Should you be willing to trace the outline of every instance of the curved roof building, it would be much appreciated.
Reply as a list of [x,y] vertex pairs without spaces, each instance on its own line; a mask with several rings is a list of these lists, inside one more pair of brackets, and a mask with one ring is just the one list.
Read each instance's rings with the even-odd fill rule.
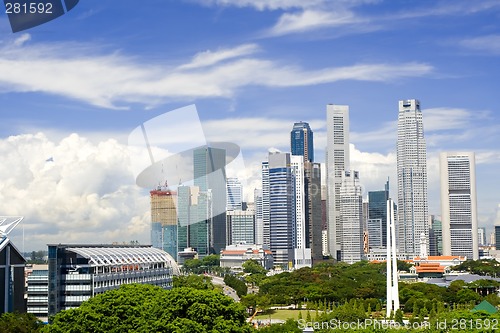
[[179,268],[173,257],[165,251],[150,246],[138,245],[99,245],[77,244],[53,244],[48,246],[49,253],[48,272],[48,316],[54,315],[61,310],[77,307],[84,301],[95,295],[118,287],[122,284],[138,283],[155,285],[167,289],[172,288],[172,277],[179,274]]

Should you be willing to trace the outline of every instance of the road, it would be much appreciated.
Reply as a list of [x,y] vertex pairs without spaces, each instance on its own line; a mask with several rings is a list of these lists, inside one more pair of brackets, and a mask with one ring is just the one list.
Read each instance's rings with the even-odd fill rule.
[[240,300],[235,290],[232,288],[226,285],[225,284],[223,278],[216,276],[210,276],[214,285],[219,285],[223,286],[223,290],[224,294],[232,298],[237,302],[241,301]]

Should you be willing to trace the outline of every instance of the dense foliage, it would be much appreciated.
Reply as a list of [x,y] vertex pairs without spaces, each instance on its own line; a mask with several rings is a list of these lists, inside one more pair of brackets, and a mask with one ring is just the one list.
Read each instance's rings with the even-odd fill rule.
[[43,327],[43,323],[36,318],[33,314],[21,313],[3,313],[0,317],[0,332],[5,333],[24,333],[39,332],[42,327]]
[[149,285],[131,284],[133,285],[123,285],[119,288],[96,296],[85,302],[78,308],[59,312],[54,318],[52,324],[46,327],[46,332],[56,333],[61,332],[75,333],[86,332],[183,332],[189,333],[218,332],[251,332],[252,328],[246,322],[246,315],[243,307],[228,297],[215,290],[203,290],[181,287],[168,291]]
[[244,297],[247,293],[247,288],[246,283],[237,277],[233,275],[229,274],[226,274],[224,278],[224,283],[228,286],[234,289],[239,297]]
[[291,272],[287,272],[265,278],[260,284],[260,295],[264,295],[268,296],[272,304],[296,304],[306,302],[317,302],[325,300],[331,302],[342,302],[353,298],[364,299],[374,298],[377,299],[385,298],[386,288],[385,265],[381,264],[373,264],[366,262],[360,262],[352,265],[340,263],[334,265],[328,264],[317,265],[312,268],[304,268]]
[[464,271],[469,273],[494,277],[500,276],[500,262],[493,259],[484,259],[480,260],[469,260],[459,265],[450,268],[455,271]]
[[188,287],[199,289],[207,289],[211,290],[215,288],[210,277],[210,276],[189,274],[190,275],[181,275],[173,277],[173,288]]
[[218,255],[208,255],[201,259],[190,259],[186,260],[183,266],[183,270],[188,273],[198,274],[209,273],[211,272],[218,273],[225,270],[220,267],[220,259]]

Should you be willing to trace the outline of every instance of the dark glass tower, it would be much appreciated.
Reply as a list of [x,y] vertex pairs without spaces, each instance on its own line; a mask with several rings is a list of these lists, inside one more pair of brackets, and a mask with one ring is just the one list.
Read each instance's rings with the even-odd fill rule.
[[269,232],[270,236],[270,248],[273,253],[275,264],[284,265],[288,264],[292,259],[294,246],[293,239],[295,204],[295,194],[293,190],[293,184],[294,180],[290,163],[290,154],[286,153],[269,153],[269,186],[270,220]]
[[[369,191],[368,194],[369,199],[368,210],[368,217],[370,220],[381,219],[381,233],[382,237],[381,242],[382,247],[387,247],[387,201],[389,198],[389,181],[387,181],[385,185],[385,189],[381,191]],[[367,236],[370,237],[370,235]]]
[[[200,193],[207,193],[207,200],[201,200],[206,203],[206,211],[210,212],[211,220],[209,231],[209,235],[210,251],[217,254],[226,246],[226,178],[225,170],[226,158],[226,150],[212,147],[202,147],[194,150],[193,154],[194,162],[194,185],[199,187]],[[199,206],[198,209],[203,209]]]
[[304,162],[314,162],[313,139],[313,133],[308,123],[304,122],[298,122],[294,124],[294,125],[290,135],[291,141],[291,155],[297,155],[304,156]]

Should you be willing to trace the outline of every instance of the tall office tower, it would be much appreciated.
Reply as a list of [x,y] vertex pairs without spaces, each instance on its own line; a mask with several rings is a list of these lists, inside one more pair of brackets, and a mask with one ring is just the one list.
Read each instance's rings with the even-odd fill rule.
[[455,255],[466,256],[468,259],[479,260],[478,238],[476,186],[475,171],[475,155],[471,152],[456,153],[442,152],[440,156],[441,200],[441,213],[443,232],[443,251],[444,255]]
[[255,217],[255,244],[262,245],[263,243],[263,200],[262,189],[255,189],[254,192]]
[[490,238],[490,242],[491,244],[496,246],[497,249],[500,249],[500,226],[496,225],[494,227],[494,231],[491,233]]
[[176,193],[170,190],[166,184],[163,186],[158,186],[156,190],[150,191],[151,217],[151,243],[153,247],[163,250],[169,253],[173,258],[177,258],[177,223],[176,198]]
[[255,244],[255,211],[251,210],[233,210],[227,212],[226,216],[227,220],[227,245],[245,244]]
[[487,245],[486,242],[486,231],[484,227],[480,227],[479,229],[478,227],[478,244],[479,246],[483,246]]
[[264,161],[261,166],[262,173],[261,171],[262,179],[262,209],[263,231],[263,242],[262,244],[264,249],[270,249],[270,195],[269,172],[269,161]]
[[342,185],[340,189],[340,203],[341,201],[340,217],[342,225],[342,245],[341,252],[343,261],[351,264],[363,260],[363,208],[362,189],[359,180],[359,173],[356,171],[344,171],[344,175],[342,181]]
[[226,208],[228,211],[233,210],[242,210],[242,206],[243,190],[241,182],[236,178],[227,178],[226,183],[226,187],[227,203]]
[[290,158],[290,164],[294,181],[293,183],[295,209],[293,210],[294,222],[292,233],[294,248],[306,248],[306,226],[305,207],[307,203],[305,199],[305,194],[304,161],[303,156],[298,156],[292,155]]
[[269,153],[269,192],[270,214],[270,249],[273,253],[276,264],[287,265],[293,260],[293,250],[294,246],[293,239],[295,198],[293,173],[290,164],[290,153]]
[[405,255],[407,259],[412,259],[420,253],[420,239],[422,232],[428,240],[429,231],[428,220],[427,179],[426,154],[426,146],[420,104],[417,99],[399,101],[397,156],[398,202],[398,215],[399,248],[400,254]]
[[211,225],[210,208],[212,206],[211,197],[211,191],[201,192],[198,186],[180,186],[177,188],[178,198],[178,204],[177,208],[178,216],[178,254],[187,248],[193,248],[197,253],[200,259],[209,254],[210,254],[210,223]]
[[297,155],[304,156],[304,162],[314,162],[314,154],[313,133],[308,123],[306,122],[298,122],[293,125],[293,128],[290,134],[291,144],[291,155]]
[[441,220],[440,220],[433,215],[431,215],[430,218],[429,242],[429,256],[439,256],[443,255],[443,243],[442,224]]
[[311,258],[313,262],[323,260],[323,248],[322,244],[323,240],[322,233],[322,224],[323,212],[321,196],[321,167],[320,163],[305,162],[305,192],[306,202],[305,207],[306,227],[305,238],[306,242],[305,247],[311,249]]
[[[308,123],[304,122],[297,122],[294,125],[290,134],[291,143],[292,165],[295,171],[296,186],[300,190],[296,191],[296,214],[297,226],[296,233],[297,237],[296,248],[311,248],[312,260],[322,260],[321,209],[321,168],[319,163],[314,163],[314,154],[313,133]],[[301,159],[303,172],[301,176],[299,167]]]
[[383,248],[382,237],[383,235],[382,230],[386,224],[384,224],[380,218],[377,218],[373,219],[368,219],[367,222],[367,229],[366,227],[368,238],[368,248],[370,249],[379,248]]
[[212,216],[209,230],[210,238],[210,252],[218,254],[226,245],[226,176],[225,172],[226,156],[226,151],[222,149],[210,147],[201,147],[193,151],[194,165],[194,185],[199,187],[201,192],[208,194],[210,196],[211,206],[205,208],[211,212],[210,216]]
[[341,260],[342,226],[340,222],[340,188],[342,184],[342,176],[344,171],[350,169],[349,138],[349,107],[345,105],[335,105],[329,104],[327,107],[327,134],[326,165],[327,173],[326,177],[327,183],[327,218],[329,251],[331,256],[337,260]]
[[[387,247],[386,223],[387,225],[387,201],[389,198],[389,181],[388,179],[382,191],[368,191],[368,198],[369,201],[368,206],[368,215],[369,219],[380,219],[382,228],[382,233],[380,247]],[[369,236],[370,239],[370,233]]]

